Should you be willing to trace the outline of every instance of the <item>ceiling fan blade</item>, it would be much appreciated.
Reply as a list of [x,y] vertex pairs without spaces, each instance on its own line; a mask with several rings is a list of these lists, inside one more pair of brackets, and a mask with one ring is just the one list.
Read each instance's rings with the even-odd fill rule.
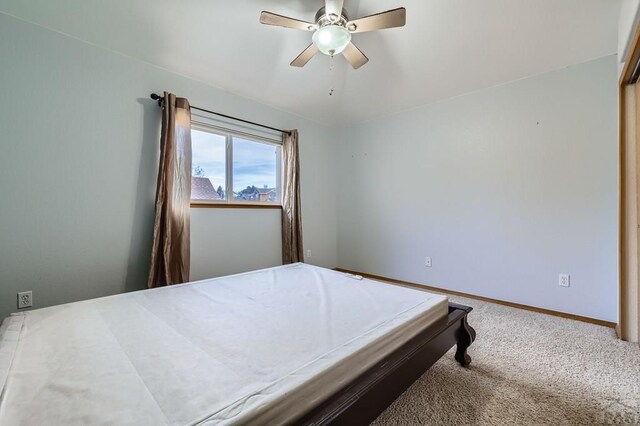
[[361,18],[348,22],[346,28],[352,33],[358,33],[371,31],[390,28],[401,27],[406,24],[406,8],[398,8]]
[[342,53],[344,56],[354,69],[357,69],[366,64],[369,60],[353,43],[349,43]]
[[318,29],[318,25],[313,23],[307,22],[284,16],[265,11],[262,11],[260,18],[260,23],[267,25],[271,25],[307,31],[314,31]]
[[342,15],[344,0],[325,0],[325,14],[331,18],[331,15],[335,15],[335,21],[337,21]]
[[296,67],[302,67],[306,65],[313,56],[317,54],[319,50],[315,43],[313,43],[308,47],[297,57],[292,61],[290,65]]

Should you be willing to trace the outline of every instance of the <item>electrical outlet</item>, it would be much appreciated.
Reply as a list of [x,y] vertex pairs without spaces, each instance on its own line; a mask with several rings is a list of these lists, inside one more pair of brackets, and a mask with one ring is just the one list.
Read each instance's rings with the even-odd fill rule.
[[430,257],[425,257],[425,267],[432,267],[432,258]]
[[559,277],[559,286],[566,287],[570,287],[570,275],[568,274],[560,274]]
[[18,309],[29,308],[27,307],[32,307],[32,291],[28,291],[24,292],[20,292],[17,294],[18,298],[18,304],[17,302],[18,308]]
[[306,256],[307,258],[311,258],[312,256],[311,248],[310,250],[309,248],[306,252]]

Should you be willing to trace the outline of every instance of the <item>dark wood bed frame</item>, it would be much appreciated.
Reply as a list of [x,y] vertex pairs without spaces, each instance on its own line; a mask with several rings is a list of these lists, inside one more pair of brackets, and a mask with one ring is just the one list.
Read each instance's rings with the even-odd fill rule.
[[295,422],[296,425],[368,425],[374,420],[416,380],[456,344],[455,360],[465,367],[472,361],[466,351],[475,339],[475,330],[467,323],[467,315],[473,308],[449,302],[449,311],[448,316],[426,328],[413,338],[372,367],[337,393]]

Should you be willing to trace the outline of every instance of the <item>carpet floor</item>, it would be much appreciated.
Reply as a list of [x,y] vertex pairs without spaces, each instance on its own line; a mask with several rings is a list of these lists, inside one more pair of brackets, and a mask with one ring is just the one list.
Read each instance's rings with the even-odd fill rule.
[[407,425],[613,425],[640,425],[640,348],[635,344],[619,341],[613,329],[460,297],[450,297],[451,301],[471,306],[475,309],[469,316],[469,324],[476,329],[477,339],[468,351],[473,360],[466,370],[454,361],[452,352],[448,353],[419,379],[372,424],[376,426]]

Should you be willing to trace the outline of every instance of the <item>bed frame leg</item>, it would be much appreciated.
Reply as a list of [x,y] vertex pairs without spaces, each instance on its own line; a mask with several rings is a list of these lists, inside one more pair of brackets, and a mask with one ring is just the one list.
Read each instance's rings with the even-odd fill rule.
[[461,326],[458,332],[456,337],[457,343],[457,348],[455,358],[463,367],[467,367],[471,362],[471,357],[467,354],[467,350],[474,340],[475,340],[476,334],[475,330],[469,325],[467,319],[467,315],[463,315],[465,316],[461,320]]

